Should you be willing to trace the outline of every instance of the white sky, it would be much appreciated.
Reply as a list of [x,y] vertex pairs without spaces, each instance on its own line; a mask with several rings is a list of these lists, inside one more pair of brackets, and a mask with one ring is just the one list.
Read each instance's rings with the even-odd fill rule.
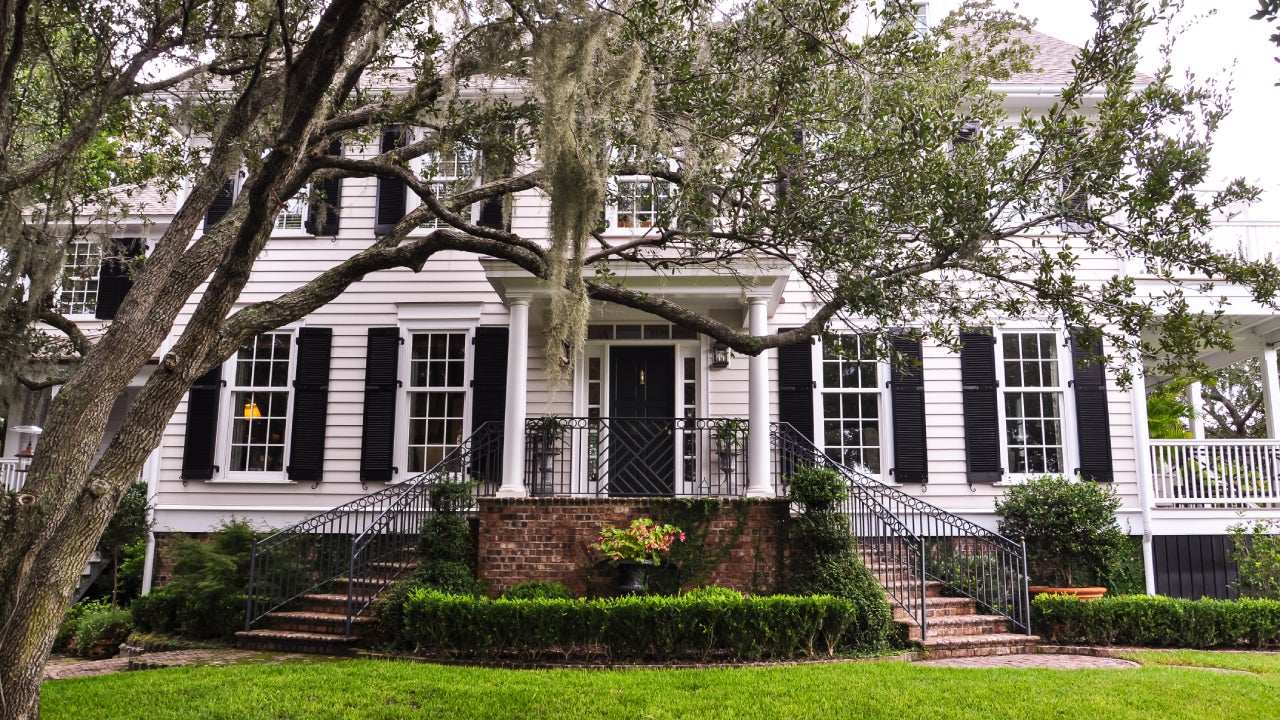
[[[1280,49],[1269,41],[1273,25],[1248,19],[1258,5],[1254,0],[1187,0],[1178,22],[1187,30],[1179,40],[1172,57],[1176,80],[1189,70],[1199,80],[1232,78],[1232,114],[1222,123],[1216,138],[1213,159],[1215,180],[1240,176],[1263,189],[1262,201],[1249,210],[1248,217],[1254,220],[1280,220],[1280,88],[1274,85],[1280,78],[1280,64],[1274,61]],[[1015,8],[1022,14],[1037,20],[1039,30],[1079,46],[1092,36],[1091,0],[1024,0]],[[1153,29],[1141,69],[1149,72],[1159,64],[1158,45],[1164,33]],[[1001,0],[1000,5],[1013,7],[1012,0]]]

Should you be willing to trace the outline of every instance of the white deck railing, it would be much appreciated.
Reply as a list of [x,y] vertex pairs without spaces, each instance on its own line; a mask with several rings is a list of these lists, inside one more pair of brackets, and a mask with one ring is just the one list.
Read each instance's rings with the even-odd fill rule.
[[1269,255],[1280,255],[1280,222],[1272,221],[1237,221],[1218,224],[1208,236],[1214,248],[1223,252],[1234,253],[1239,252],[1246,260],[1263,261]]
[[18,458],[0,458],[0,487],[5,491],[10,491],[15,492],[19,491],[25,482],[25,473],[18,472]]
[[1280,503],[1280,439],[1250,440],[1153,440],[1149,441],[1154,491],[1154,504],[1164,506],[1243,506]]

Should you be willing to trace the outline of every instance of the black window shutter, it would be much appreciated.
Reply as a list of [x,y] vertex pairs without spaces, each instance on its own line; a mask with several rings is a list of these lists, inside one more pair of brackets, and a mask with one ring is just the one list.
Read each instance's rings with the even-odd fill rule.
[[[313,185],[312,196],[309,206],[305,229],[309,234],[321,236],[334,236],[338,234],[341,202],[342,178],[336,177],[323,180]],[[326,151],[326,155],[341,156],[343,152],[341,140],[334,140]]]
[[222,382],[221,378],[222,366],[217,366],[196,380],[189,389],[181,480],[211,480],[217,468],[214,461],[217,432],[219,399],[221,395]]
[[131,269],[133,260],[144,254],[145,244],[141,238],[113,238],[110,242],[106,255],[100,265],[95,317],[99,319],[114,319],[123,299],[132,287]]
[[892,406],[894,461],[893,476],[896,481],[902,483],[928,483],[928,472],[925,409],[921,340],[896,334],[891,340],[892,346],[897,354],[891,365],[890,393]]
[[502,465],[502,435],[506,412],[509,328],[501,327],[478,327],[475,332],[474,345],[472,395],[472,406],[473,432],[487,422],[496,430],[498,439],[497,451],[490,453],[482,453],[472,469],[472,477],[490,486],[500,484]]
[[510,229],[504,219],[503,210],[503,196],[498,196],[484,201],[481,205],[479,213],[478,222],[478,226],[506,231]]
[[327,408],[331,353],[333,332],[331,328],[316,328],[304,327],[299,330],[297,341],[298,348],[295,375],[293,385],[294,395],[289,457],[287,472],[289,480],[315,482],[322,479],[327,419]]
[[1000,433],[998,414],[998,384],[996,379],[995,338],[985,333],[961,332],[961,367],[968,483],[997,483],[1002,475]]
[[1085,345],[1073,334],[1071,345],[1074,373],[1074,391],[1080,463],[1078,473],[1083,478],[1103,482],[1110,482],[1114,480],[1105,369],[1102,359],[1102,346],[1100,337]]
[[398,361],[401,341],[399,329],[394,326],[368,329],[362,440],[360,462],[360,478],[362,482],[390,482],[396,469],[393,465],[395,408],[398,391]]
[[224,183],[207,209],[203,232],[207,232],[229,212],[234,202],[234,178],[228,178]]
[[815,436],[814,415],[813,345],[809,338],[800,343],[778,347],[778,414],[780,422],[788,423],[805,437],[812,442]]
[[[384,235],[390,232],[406,213],[407,186],[403,180],[382,177],[378,179],[376,206],[375,235]],[[385,153],[404,146],[404,128],[400,126],[384,127],[381,140],[380,152]]]

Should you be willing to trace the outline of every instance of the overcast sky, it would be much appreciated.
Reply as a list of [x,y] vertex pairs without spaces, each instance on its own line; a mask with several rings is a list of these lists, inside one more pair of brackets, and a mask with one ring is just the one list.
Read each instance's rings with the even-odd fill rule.
[[[1225,80],[1234,75],[1231,92],[1232,112],[1218,132],[1213,159],[1215,179],[1241,176],[1264,189],[1263,202],[1249,211],[1251,219],[1280,221],[1280,88],[1274,85],[1280,78],[1280,64],[1273,60],[1280,50],[1268,40],[1274,29],[1266,23],[1249,19],[1257,5],[1256,0],[1187,0],[1179,21],[1186,29],[1172,56],[1177,79],[1187,70],[1201,79],[1214,78]],[[1039,30],[1080,46],[1092,35],[1091,0],[1024,0],[1016,8],[1024,15],[1037,19]],[[1146,50],[1145,71],[1158,67],[1158,48],[1161,31]],[[1000,3],[1011,7],[1011,0]]]

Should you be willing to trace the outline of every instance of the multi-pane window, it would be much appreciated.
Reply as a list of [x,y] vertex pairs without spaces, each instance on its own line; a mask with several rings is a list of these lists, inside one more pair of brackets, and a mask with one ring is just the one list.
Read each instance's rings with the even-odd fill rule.
[[928,5],[925,3],[915,3],[912,5],[913,17],[914,31],[918,36],[923,37],[928,33]]
[[273,332],[259,335],[240,348],[235,357],[230,387],[232,419],[231,425],[229,469],[234,472],[280,472],[284,470],[290,393],[289,384],[293,334],[288,332]]
[[463,441],[466,388],[465,382],[467,334],[462,332],[428,332],[413,335],[410,351],[408,442],[408,469],[410,473],[423,473],[437,464]]
[[857,336],[843,336],[834,342],[839,346],[824,345],[822,363],[822,383],[823,441],[826,454],[836,461],[846,465],[859,465],[874,473],[881,473],[881,392],[879,380],[879,364],[874,354],[874,347]]
[[1061,368],[1058,351],[1059,335],[1049,332],[1013,332],[1004,334],[1002,340],[1003,352],[1005,440],[1009,474],[1061,473],[1065,470],[1062,413],[1063,398]]
[[670,198],[670,183],[647,176],[620,178],[616,180],[616,202],[613,208],[612,227],[620,229],[638,229],[642,230],[652,228],[661,221]]
[[276,217],[275,228],[279,230],[302,230],[307,207],[306,193],[299,193],[287,201]]
[[[463,185],[469,185],[475,174],[476,164],[476,151],[472,148],[455,146],[450,150],[438,153],[431,161],[426,169],[426,174],[431,178],[430,187],[437,198],[442,201],[456,193]],[[443,223],[438,218],[425,226],[429,227],[440,227]]]
[[62,285],[59,297],[59,309],[63,314],[71,315],[94,314],[97,304],[99,274],[102,257],[102,245],[96,241],[86,240],[77,240],[69,243],[63,268]]

